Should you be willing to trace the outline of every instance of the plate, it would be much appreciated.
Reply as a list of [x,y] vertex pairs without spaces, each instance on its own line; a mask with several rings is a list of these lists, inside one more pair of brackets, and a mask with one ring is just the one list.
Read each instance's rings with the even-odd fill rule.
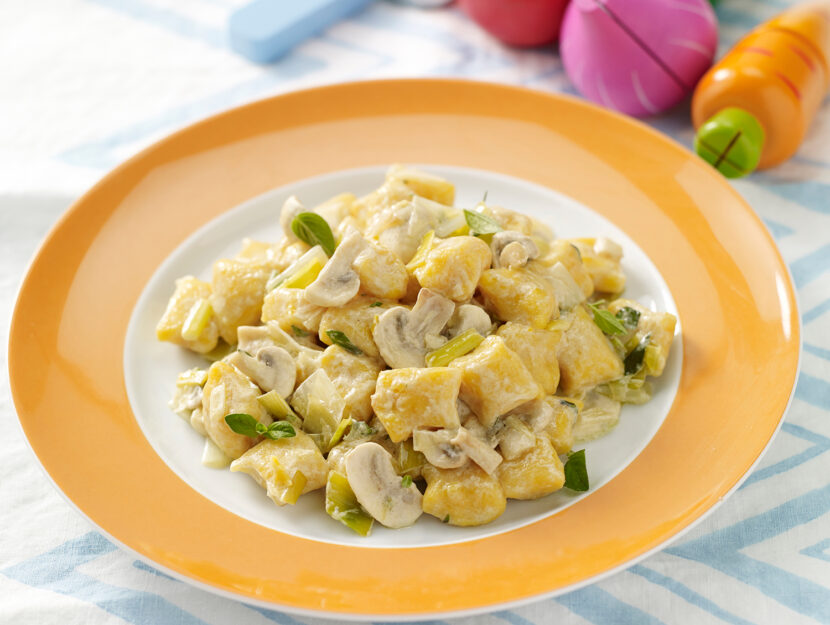
[[[176,278],[191,274],[210,282],[213,262],[237,254],[244,236],[272,242],[281,238],[278,217],[283,201],[294,194],[311,207],[347,189],[359,196],[376,189],[383,181],[386,167],[371,167],[318,176],[275,189],[253,199],[211,221],[179,246],[154,274],[137,303],[127,330],[124,354],[125,384],[132,409],[148,441],[174,472],[204,496],[240,516],[276,530],[311,539],[360,547],[425,547],[478,539],[527,525],[571,505],[601,488],[641,452],[668,414],[679,384],[683,343],[676,337],[663,375],[655,380],[653,400],[642,406],[625,406],[620,423],[610,435],[585,445],[591,489],[583,495],[564,490],[534,501],[510,501],[505,514],[490,524],[473,528],[458,528],[443,523],[425,514],[414,527],[399,532],[376,525],[366,539],[326,516],[323,490],[302,497],[297,505],[277,509],[248,475],[208,469],[199,463],[204,440],[185,420],[174,418],[167,404],[174,391],[177,374],[189,368],[206,366],[204,359],[176,346],[154,340],[156,324],[166,308]],[[678,313],[667,285],[645,253],[620,229],[589,208],[550,189],[493,172],[463,168],[420,164],[418,168],[443,176],[455,184],[458,206],[475,206],[486,188],[491,203],[514,207],[549,224],[560,237],[607,236],[620,243],[625,251],[622,265],[627,277],[626,295],[656,310]]]
[[[73,504],[112,539],[168,573],[215,592],[261,605],[307,615],[406,620],[477,613],[571,590],[634,563],[690,527],[740,484],[771,440],[788,405],[797,372],[800,340],[795,294],[786,267],[761,221],[720,175],[687,150],[643,125],[572,98],[489,84],[434,79],[341,84],[284,95],[223,113],[170,136],[113,171],[73,206],[47,237],[22,285],[10,331],[9,366],[14,401],[27,439],[50,477]],[[158,447],[138,400],[134,414],[125,383],[125,341],[132,314],[151,301],[152,281],[196,249],[205,224],[250,200],[274,189],[328,174],[359,176],[353,169],[382,166],[395,161],[457,167],[475,178],[496,171],[514,191],[529,182],[541,200],[552,190],[591,210],[618,229],[656,266],[682,322],[682,369],[672,405],[649,444],[621,473],[577,504],[520,527],[521,522],[473,540],[436,539],[429,543],[359,546],[329,541],[284,526],[276,530],[212,496],[166,462],[176,453]],[[198,460],[182,448],[180,461],[194,467]],[[201,250],[209,263],[217,249]]]

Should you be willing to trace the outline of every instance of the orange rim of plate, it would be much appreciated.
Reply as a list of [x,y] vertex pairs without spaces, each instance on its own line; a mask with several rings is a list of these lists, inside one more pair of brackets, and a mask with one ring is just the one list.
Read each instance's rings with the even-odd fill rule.
[[[740,483],[776,433],[796,380],[800,346],[797,306],[787,268],[761,221],[721,176],[689,151],[640,123],[572,98],[498,85],[451,80],[393,80],[327,86],[271,98],[220,114],[173,134],[121,165],[73,205],[44,241],[21,288],[10,331],[9,364],[14,401],[27,439],[49,476],[71,502],[110,537],[167,571],[223,594],[299,613],[401,619],[482,611],[572,589],[638,560],[687,528]],[[192,232],[224,211],[268,190],[296,180],[333,171],[396,162],[432,163],[485,169],[522,178],[561,191],[597,211],[627,232],[658,266],[675,299],[683,328],[683,373],[674,405],[652,442],[618,477],[577,505],[532,525],[476,541],[429,548],[373,549],[325,544],[280,533],[240,518],[190,489],[154,452],[132,415],[123,380],[123,344],[129,317],[140,293],[161,262]]]

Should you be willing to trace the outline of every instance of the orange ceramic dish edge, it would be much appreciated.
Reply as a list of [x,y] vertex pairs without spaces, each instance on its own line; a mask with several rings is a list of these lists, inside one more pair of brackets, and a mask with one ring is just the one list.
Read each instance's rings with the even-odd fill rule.
[[[114,170],[72,207],[44,242],[22,286],[14,314],[9,347],[10,375],[14,399],[27,438],[52,480],[81,511],[118,542],[174,574],[238,598],[306,614],[401,619],[475,612],[573,588],[641,557],[690,526],[737,485],[769,443],[786,408],[795,379],[800,346],[797,307],[788,272],[767,231],[733,189],[697,157],[643,125],[576,100],[516,88],[458,81],[415,80],[341,84],[272,98],[224,113],[172,135]],[[622,227],[655,262],[672,291],[683,326],[683,374],[673,408],[649,446],[618,477],[577,505],[529,526],[478,541],[418,549],[367,549],[325,544],[276,532],[240,518],[196,493],[169,469],[146,441],[130,410],[123,381],[123,340],[134,303],[157,266],[195,229],[244,200],[291,181],[331,171],[393,162],[438,163],[490,170],[530,180],[572,196]]]

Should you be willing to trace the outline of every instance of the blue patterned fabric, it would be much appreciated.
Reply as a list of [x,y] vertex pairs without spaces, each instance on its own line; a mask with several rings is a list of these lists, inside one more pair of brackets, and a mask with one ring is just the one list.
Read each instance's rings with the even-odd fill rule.
[[[499,45],[452,8],[430,12],[382,1],[311,40],[274,66],[253,66],[228,51],[224,22],[239,0],[45,0],[36,6],[23,0],[0,2],[0,80],[0,300],[0,331],[5,339],[16,287],[40,239],[72,200],[116,163],[171,131],[214,112],[261,97],[325,82],[397,76],[458,76],[516,84],[574,94],[555,52],[510,50]],[[778,437],[757,469],[728,501],[676,543],[627,570],[569,594],[514,609],[460,621],[534,625],[789,624],[830,623],[830,213],[830,105],[827,99],[801,151],[785,165],[733,183],[772,231],[792,271],[800,301],[803,330],[803,361],[795,398]],[[6,382],[0,390],[0,623],[106,623],[206,625],[316,622],[214,596],[168,577],[115,547],[84,521],[54,492],[30,453],[16,424]],[[721,0],[717,5],[722,53],[751,27],[789,6],[785,0]],[[656,128],[690,146],[692,135],[687,107],[648,121]]]

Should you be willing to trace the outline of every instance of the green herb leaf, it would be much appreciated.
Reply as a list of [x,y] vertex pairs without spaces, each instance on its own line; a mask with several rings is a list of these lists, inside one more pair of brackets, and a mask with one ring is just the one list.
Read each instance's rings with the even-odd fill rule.
[[299,213],[291,222],[291,229],[297,237],[311,246],[320,245],[329,257],[334,253],[335,247],[335,242],[333,234],[329,225],[323,218],[315,213],[308,212]]
[[442,523],[449,523],[450,519],[450,515],[448,514],[447,514],[442,521]]
[[233,432],[253,438],[259,437],[259,433],[257,426],[262,425],[252,415],[245,413],[234,413],[225,416],[225,421],[228,426]]
[[583,492],[589,490],[589,481],[586,464],[585,449],[570,454],[564,466],[565,481],[564,487],[576,491]]
[[287,421],[276,421],[267,426],[259,421],[251,415],[246,413],[234,413],[226,416],[225,421],[231,430],[238,434],[254,438],[263,435],[274,440],[282,438],[287,438],[296,436],[296,432],[292,424]]
[[496,220],[486,214],[464,209],[464,215],[471,234],[478,236],[479,235],[494,234],[503,230]]
[[570,401],[562,399],[559,399],[560,403],[571,408],[572,409],[578,409],[577,405],[574,403]]
[[401,484],[403,488],[407,488],[411,486],[413,482],[412,477],[409,475],[404,475],[401,480]]
[[305,330],[297,326],[292,324],[291,327],[293,334],[298,337],[303,337],[308,336],[309,333]]
[[283,438],[290,438],[296,436],[296,432],[294,427],[289,421],[275,421],[269,425],[264,433],[265,436],[270,439],[275,440]]
[[625,334],[626,330],[622,323],[611,312],[606,309],[600,308],[598,304],[587,303],[593,314],[593,319],[597,326],[607,335]]
[[343,332],[336,330],[327,330],[326,335],[331,339],[333,343],[345,349],[355,355],[359,355],[363,354],[363,351],[353,344]]
[[251,353],[245,350],[239,349],[238,350],[238,351],[250,357],[254,357]]
[[379,301],[373,303],[368,307],[379,307],[383,305],[383,303]]
[[641,314],[639,310],[626,306],[616,312],[616,318],[620,320],[626,328],[630,330],[637,327]]
[[626,357],[624,361],[624,369],[625,375],[632,375],[637,373],[642,367],[646,348],[650,340],[650,334],[647,334],[639,343]]

